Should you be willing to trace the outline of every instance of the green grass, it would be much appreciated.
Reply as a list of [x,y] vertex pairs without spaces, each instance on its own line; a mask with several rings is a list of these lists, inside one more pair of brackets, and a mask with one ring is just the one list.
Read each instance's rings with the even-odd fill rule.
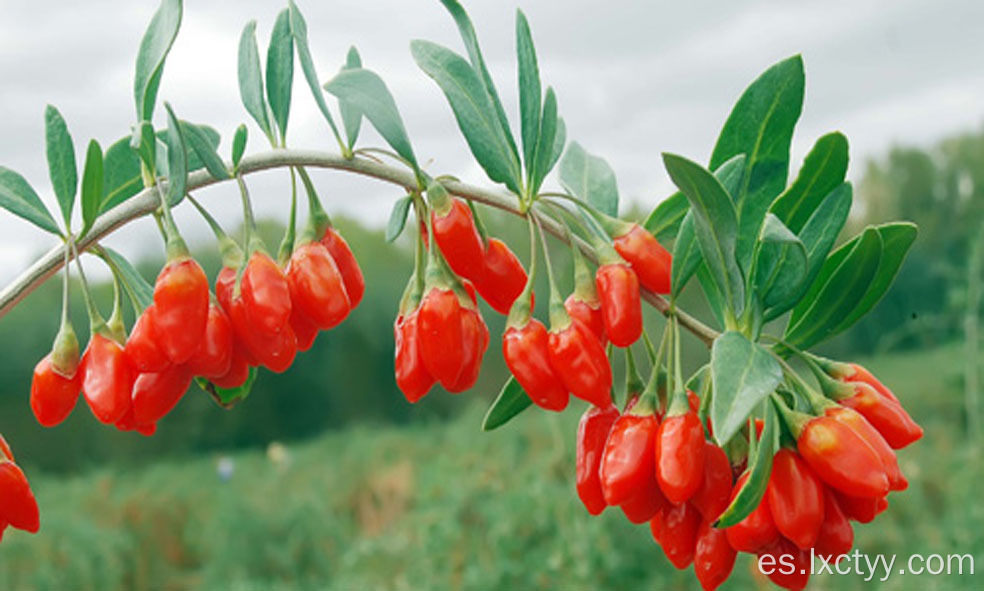
[[[518,589],[577,590],[697,589],[693,573],[675,571],[652,542],[647,527],[631,526],[616,509],[594,518],[587,515],[573,493],[573,437],[581,406],[574,403],[563,416],[531,411],[490,435],[479,432],[482,410],[476,406],[454,421],[399,428],[364,426],[333,432],[288,449],[288,462],[275,463],[260,451],[234,454],[235,474],[228,483],[217,478],[216,457],[170,460],[128,471],[102,470],[66,479],[34,474],[31,479],[42,508],[42,532],[35,536],[9,531],[0,548],[0,590],[224,589],[340,589]],[[980,488],[984,481],[980,451],[963,442],[958,347],[901,355],[865,362],[884,378],[926,428],[926,438],[899,455],[911,489],[891,498],[891,508],[872,524],[857,527],[857,546],[865,553],[925,554],[971,553],[984,569],[984,509]],[[982,575],[959,577],[893,576],[881,589],[979,589]],[[764,589],[770,586],[752,573],[753,561],[743,556],[725,589]],[[852,576],[815,578],[811,589],[869,589],[876,585]]]

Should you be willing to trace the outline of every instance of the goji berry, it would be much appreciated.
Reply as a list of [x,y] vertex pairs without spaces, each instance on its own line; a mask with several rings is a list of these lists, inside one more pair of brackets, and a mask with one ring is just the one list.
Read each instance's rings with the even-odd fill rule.
[[590,330],[577,320],[571,319],[568,325],[561,328],[551,327],[548,344],[550,364],[560,377],[566,389],[575,396],[598,406],[607,406],[611,401],[612,373],[604,349]]
[[53,427],[66,419],[75,407],[81,391],[84,372],[84,366],[80,367],[71,379],[66,378],[54,371],[51,365],[50,355],[46,355],[35,367],[31,385],[30,404],[35,417],[42,426]]
[[[736,550],[742,552],[756,553],[761,549],[777,542],[780,536],[773,519],[769,505],[768,495],[763,495],[759,504],[751,513],[738,523],[725,529],[726,535],[730,545]],[[747,481],[749,473],[745,472],[736,483],[731,499],[732,502]]]
[[568,405],[569,395],[560,377],[549,362],[549,338],[546,327],[537,319],[531,319],[522,327],[509,326],[503,336],[503,356],[510,371],[533,402],[544,409],[561,412]]
[[227,316],[218,303],[210,302],[208,319],[204,335],[197,351],[187,362],[187,368],[191,374],[208,378],[217,378],[228,373],[232,359],[234,343],[233,329]]
[[639,489],[630,499],[622,503],[620,507],[627,519],[634,524],[640,524],[648,522],[657,514],[670,506],[654,478],[643,480],[643,488]]
[[700,513],[688,503],[672,505],[662,513],[661,546],[668,559],[678,569],[684,569],[693,562],[697,543],[697,536],[701,521]]
[[192,375],[185,366],[173,366],[161,372],[140,374],[134,382],[132,397],[134,426],[147,425],[155,423],[169,413],[180,400],[190,386]]
[[395,373],[397,385],[408,401],[414,403],[421,399],[433,386],[437,380],[429,373],[424,365],[420,355],[418,326],[419,310],[415,309],[406,316],[398,318],[394,326],[395,348]]
[[652,234],[637,224],[631,224],[630,229],[613,240],[615,249],[630,265],[632,269],[637,275],[640,283],[648,290],[660,294],[670,294],[670,284],[672,261],[672,256],[658,241]]
[[695,574],[704,591],[714,591],[729,577],[733,569],[737,553],[729,544],[724,530],[713,527],[709,521],[705,519],[698,528],[693,562]]
[[271,337],[280,332],[288,322],[292,306],[288,283],[280,267],[266,254],[261,251],[256,251],[250,257],[241,280],[240,290],[246,316],[253,332],[265,337]]
[[766,492],[773,521],[781,534],[801,549],[808,550],[814,545],[824,518],[824,486],[809,466],[793,451],[782,447],[774,456],[772,470]]
[[923,434],[922,428],[912,420],[901,404],[877,393],[873,387],[866,383],[855,383],[855,395],[839,400],[840,404],[855,410],[863,416],[879,432],[892,448],[901,449],[921,438]]
[[601,307],[607,335],[612,344],[621,347],[626,347],[638,340],[642,332],[642,318],[638,279],[635,273],[627,264],[611,263],[600,266],[596,273],[596,285],[601,303]]
[[349,301],[351,309],[355,309],[362,301],[365,289],[365,284],[362,272],[357,260],[346,241],[333,227],[328,227],[321,240],[335,262],[341,275]]
[[805,425],[799,435],[797,445],[800,454],[820,478],[829,486],[851,496],[864,497],[883,497],[889,490],[888,479],[883,464],[877,455],[863,439],[849,427],[826,416],[811,418]]
[[15,528],[35,533],[40,529],[40,523],[38,505],[24,473],[13,461],[3,460],[0,463],[0,521]]
[[688,409],[685,413],[666,416],[660,424],[655,443],[656,474],[662,491],[670,502],[679,504],[688,501],[699,489],[703,481],[705,444],[703,427],[696,413]]
[[418,343],[422,360],[427,371],[446,388],[455,385],[464,368],[464,343],[462,329],[460,300],[453,290],[434,287],[423,298],[418,315]]
[[855,521],[862,523],[870,523],[876,516],[887,508],[888,505],[886,497],[873,497],[863,498],[855,497],[834,491],[838,504],[846,516]]
[[217,387],[227,389],[237,388],[243,385],[247,380],[249,376],[249,365],[240,351],[240,347],[234,347],[229,369],[225,375],[209,379]]
[[602,314],[600,301],[590,302],[580,298],[575,291],[565,301],[564,305],[567,312],[572,320],[576,319],[589,328],[598,340],[603,346],[607,345],[608,340],[605,328],[604,319]]
[[658,427],[657,421],[650,408],[642,407],[638,404],[627,413],[620,415],[614,422],[605,445],[600,468],[600,481],[605,500],[608,505],[620,505],[630,500],[638,493],[647,489],[650,481],[656,481],[654,453],[655,447],[654,441]]
[[99,333],[95,333],[91,338],[83,359],[85,368],[82,386],[83,394],[95,417],[101,422],[112,425],[125,414],[131,403],[131,394],[135,373],[119,344]]
[[501,314],[508,314],[510,307],[523,290],[527,280],[527,274],[519,260],[504,242],[496,238],[490,238],[484,252],[484,268],[480,274],[474,278],[475,286],[482,297],[491,307]]
[[153,294],[154,306],[150,313],[153,317],[153,333],[159,347],[171,362],[177,364],[183,363],[192,356],[197,349],[205,329],[208,315],[209,293],[208,280],[201,266],[191,257],[180,257],[168,262],[158,275]]
[[815,543],[815,554],[829,561],[848,553],[853,545],[853,529],[833,492],[825,488],[824,495],[824,519]]
[[488,347],[490,337],[488,329],[477,308],[462,306],[460,316],[463,349],[462,354],[462,366],[459,376],[455,382],[447,386],[447,390],[451,393],[460,393],[474,386],[480,373],[482,359]]
[[[773,583],[783,588],[793,591],[798,591],[806,587],[810,575],[812,564],[810,551],[797,548],[795,544],[784,538],[780,538],[780,540],[758,554],[760,558],[760,563],[765,565],[766,575]],[[769,556],[771,560],[762,563],[762,556]]]
[[326,330],[333,328],[343,321],[349,313],[351,306],[339,269],[326,248],[319,242],[310,242],[297,248],[291,256],[286,275],[289,289],[292,309],[290,314],[294,314],[293,307],[298,307],[300,312],[314,323],[319,329]]
[[171,364],[170,360],[161,348],[157,339],[153,325],[155,306],[152,302],[137,319],[124,346],[125,353],[132,366],[139,372],[154,372],[161,371]]
[[725,451],[709,441],[704,441],[703,479],[700,487],[690,500],[691,504],[698,509],[705,521],[714,522],[729,504],[732,491],[732,469]]
[[825,410],[825,414],[833,419],[846,425],[854,430],[871,448],[878,456],[885,468],[891,490],[899,491],[904,490],[908,487],[908,482],[902,473],[897,460],[897,456],[878,431],[862,416],[851,408],[838,406],[832,406]]
[[477,230],[471,210],[465,202],[457,198],[450,198],[446,204],[436,204],[431,213],[431,223],[436,242],[447,263],[456,274],[473,281],[481,275],[485,268],[485,247]]
[[607,506],[601,484],[600,469],[607,439],[614,423],[619,415],[619,410],[610,402],[606,407],[591,406],[585,411],[580,420],[577,433],[576,448],[576,488],[578,495],[590,515],[599,515]]

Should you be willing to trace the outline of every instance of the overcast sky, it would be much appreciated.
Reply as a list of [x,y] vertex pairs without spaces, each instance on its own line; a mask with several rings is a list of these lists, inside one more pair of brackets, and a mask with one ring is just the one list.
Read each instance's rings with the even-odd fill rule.
[[[978,127],[984,122],[984,3],[978,0],[788,1],[747,2],[730,0],[679,2],[574,0],[551,2],[529,0],[521,5],[531,24],[544,84],[554,85],[570,138],[608,159],[616,171],[622,197],[652,205],[672,190],[658,155],[666,149],[706,162],[721,124],[744,87],[769,65],[796,52],[804,55],[807,77],[806,103],[793,146],[794,171],[817,136],[838,128],[851,142],[852,178],[860,177],[865,159],[878,156],[894,143],[927,144],[947,134]],[[136,48],[157,1],[0,0],[0,163],[25,175],[55,212],[44,156],[43,111],[46,103],[56,104],[67,120],[81,163],[88,138],[96,137],[104,147],[127,133],[135,117],[131,89]],[[322,81],[336,73],[350,44],[358,46],[366,66],[383,75],[400,108],[419,158],[432,173],[451,173],[471,182],[488,183],[469,155],[440,89],[415,66],[408,49],[411,38],[427,38],[463,52],[454,24],[437,0],[362,0],[358,2],[298,1],[307,19],[313,56]],[[187,1],[182,29],[167,64],[160,93],[184,119],[211,124],[223,134],[221,153],[227,157],[232,130],[249,118],[239,102],[236,73],[237,41],[245,22],[256,18],[262,53],[282,2],[266,0],[216,1]],[[513,120],[517,109],[514,40],[515,3],[492,0],[465,2],[475,22],[489,66]],[[314,176],[331,211],[348,213],[377,226],[385,221],[397,190],[377,182],[339,173],[319,172]],[[28,265],[32,257],[54,241],[22,220],[0,211],[0,281],[6,281]],[[336,148],[297,70],[288,142],[297,147]],[[285,217],[288,195],[287,172],[277,171],[249,177],[259,215]],[[128,254],[159,253],[163,248],[146,219],[114,235],[107,243]],[[237,192],[225,185],[203,192],[204,201],[228,227],[238,224]],[[181,207],[177,221],[193,245],[205,245],[209,233],[188,207]],[[263,148],[256,127],[251,124],[251,151]],[[360,145],[381,145],[376,134],[364,132]]]

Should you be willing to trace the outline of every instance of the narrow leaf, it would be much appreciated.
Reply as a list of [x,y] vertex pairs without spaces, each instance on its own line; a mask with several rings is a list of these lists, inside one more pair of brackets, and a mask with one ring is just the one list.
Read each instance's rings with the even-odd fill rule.
[[849,160],[847,138],[838,131],[820,137],[806,157],[795,181],[773,203],[770,209],[792,232],[799,233],[814,212],[831,192],[844,182]]
[[523,157],[528,173],[533,167],[535,160],[535,154],[538,149],[549,154],[552,149],[552,140],[546,144],[549,149],[538,148],[538,139],[541,128],[540,120],[541,110],[541,86],[535,49],[527,19],[521,10],[517,9],[516,24],[516,43],[521,127],[523,147]]
[[279,131],[279,135],[282,145],[285,141],[289,116],[293,78],[293,38],[290,31],[289,10],[285,8],[278,15],[275,21],[267,54],[266,73],[266,88],[268,101]]
[[560,162],[559,173],[561,183],[569,193],[587,202],[605,214],[617,217],[619,196],[615,174],[612,168],[603,158],[590,154],[576,142],[571,142]]
[[542,116],[540,120],[540,128],[536,135],[537,139],[532,163],[529,174],[529,189],[531,194],[535,194],[539,189],[543,181],[551,169],[554,150],[556,146],[556,135],[558,131],[558,108],[555,94],[552,88],[548,87],[544,104]]
[[761,244],[758,259],[756,263],[756,275],[754,279],[759,299],[766,308],[783,302],[800,292],[800,288],[807,276],[808,253],[802,241],[774,214],[767,213],[760,237]]
[[81,204],[83,225],[80,235],[85,235],[90,228],[100,212],[100,208],[103,201],[104,163],[102,150],[97,141],[93,139],[88,145],[83,175],[81,195]]
[[386,229],[385,236],[386,242],[392,242],[400,236],[404,229],[413,200],[411,195],[406,195],[395,202],[392,209]]
[[[186,143],[196,156],[198,161],[207,169],[212,177],[219,180],[228,179],[230,175],[216,149],[217,143],[213,144],[203,127],[181,120],[181,130]],[[189,169],[193,170],[197,168],[193,163],[189,161]]]
[[711,357],[711,370],[714,394],[711,403],[710,415],[714,428],[714,439],[722,446],[732,438],[746,421],[749,415],[758,404],[776,389],[782,379],[782,370],[775,358],[758,344],[752,342],[739,331],[726,331],[713,342]]
[[[347,143],[350,150],[354,148],[360,131],[362,116],[362,112],[356,105],[344,100],[339,100],[339,109],[344,128],[346,133]],[[360,56],[355,46],[351,46],[347,55],[346,63],[342,70],[350,70],[362,68],[362,64]]]
[[917,227],[913,223],[903,222],[897,222],[881,225],[875,228],[881,237],[882,251],[877,270],[862,298],[848,315],[830,331],[832,335],[842,332],[854,324],[874,307],[887,291],[897,275],[906,256],[918,233]]
[[134,300],[138,302],[144,310],[153,302],[153,288],[127,259],[122,255],[113,249],[102,246],[102,250],[116,268],[120,275],[122,280],[123,286]]
[[[750,453],[748,470],[749,475],[744,485],[714,525],[718,528],[727,528],[740,522],[758,507],[766,490],[771,472],[773,458],[779,447],[779,437],[780,433],[777,414],[774,405],[770,402],[765,405],[763,432],[761,439],[758,443],[753,455]],[[750,436],[754,440],[755,434],[751,432]]]
[[864,297],[878,270],[882,249],[882,239],[877,229],[869,227],[856,239],[843,246],[828,258],[812,287],[794,309],[784,337],[786,341],[800,348],[808,348],[833,335],[839,324],[852,314]]
[[168,152],[168,185],[167,198],[169,205],[174,206],[184,198],[187,184],[188,162],[186,147],[181,133],[178,120],[169,104],[164,102],[167,113],[168,123],[167,134],[170,148]]
[[67,229],[70,225],[73,208],[77,191],[78,179],[78,173],[73,141],[62,116],[55,106],[48,105],[45,110],[46,154],[51,182]]
[[255,35],[256,20],[246,23],[240,38],[238,54],[238,78],[240,94],[244,107],[267,137],[272,141],[274,137],[272,126],[269,116],[269,109],[264,97],[263,84],[263,77],[260,64],[260,59]]
[[0,165],[0,207],[30,222],[36,226],[53,234],[59,235],[61,234],[54,219],[37,194],[23,176],[12,170]]
[[[847,219],[852,203],[852,191],[850,183],[845,182],[833,190],[820,204],[799,233],[799,237],[807,252],[806,274],[798,289],[781,302],[774,302],[764,315],[765,322],[776,318],[792,308],[813,283],[843,226]],[[777,263],[777,272],[782,273],[778,268],[786,264],[789,253],[784,252]]]
[[675,300],[682,291],[686,284],[699,267],[702,260],[699,244],[696,239],[692,212],[688,211],[680,224],[672,255],[671,284],[671,297]]
[[678,191],[658,204],[643,223],[644,227],[661,241],[665,241],[677,237],[685,216],[689,210],[689,202],[684,194]]
[[503,183],[514,193],[520,193],[521,175],[517,158],[510,148],[509,141],[495,115],[495,109],[477,74],[470,64],[461,57],[448,49],[428,41],[416,40],[411,43],[412,54],[419,67],[440,86],[451,106],[459,126],[475,158],[493,181]]
[[238,169],[240,163],[245,150],[248,137],[248,130],[244,124],[240,124],[235,131],[232,148],[232,161],[234,169]]
[[746,171],[742,188],[735,196],[739,222],[739,241],[735,252],[741,269],[749,269],[754,245],[766,212],[774,199],[786,186],[789,163],[789,150],[794,128],[802,109],[805,83],[802,58],[798,55],[777,63],[762,74],[745,90],[728,117],[712,153],[710,168],[715,169],[722,163],[737,154],[747,154]]
[[511,154],[511,159],[518,163],[519,156],[515,141],[510,130],[510,126],[493,81],[482,56],[476,33],[468,15],[457,0],[440,0],[452,16],[455,21],[467,51],[472,66],[478,75],[493,106],[500,131],[504,135]]
[[143,187],[139,157],[130,144],[130,138],[123,138],[113,144],[107,149],[103,159],[103,181],[102,196],[97,209],[97,215],[123,202],[140,191]]
[[[554,141],[553,148],[548,165],[546,168],[548,172],[553,169],[561,157],[566,145],[566,126],[562,117],[558,116]],[[545,173],[540,177],[544,178],[549,173]]]
[[157,162],[157,140],[152,123],[148,121],[141,121],[136,124],[134,128],[130,143],[130,147],[136,152],[140,160],[146,168],[156,174],[162,172],[158,169]]
[[482,425],[482,431],[491,431],[507,423],[527,408],[533,403],[514,377],[510,376],[500,393],[487,412]]
[[744,285],[741,271],[735,259],[738,225],[735,209],[728,192],[716,177],[701,166],[680,156],[663,153],[664,164],[671,178],[687,197],[693,213],[695,230],[701,252],[713,279],[734,316],[740,316],[744,306]]
[[310,51],[307,35],[307,26],[303,16],[293,0],[288,0],[288,6],[291,31],[295,41],[299,61],[306,80],[317,105],[336,138],[340,138],[339,132],[326,103]]
[[383,80],[374,71],[360,68],[343,70],[325,85],[325,89],[340,99],[359,109],[394,150],[416,168],[417,162],[404,124],[392,95]]
[[162,0],[143,36],[137,56],[134,83],[134,96],[138,121],[151,121],[165,59],[177,35],[182,19],[182,0]]

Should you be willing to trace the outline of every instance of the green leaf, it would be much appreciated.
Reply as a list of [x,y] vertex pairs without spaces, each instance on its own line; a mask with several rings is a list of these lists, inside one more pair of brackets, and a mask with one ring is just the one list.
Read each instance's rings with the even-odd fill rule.
[[299,61],[306,80],[317,105],[323,116],[337,139],[341,136],[326,103],[310,51],[307,35],[307,26],[303,16],[293,0],[288,0],[288,7],[290,19],[290,28],[295,41]]
[[81,203],[83,226],[79,236],[85,235],[90,228],[100,212],[100,208],[103,200],[104,170],[104,163],[102,149],[98,142],[93,139],[88,145],[83,175],[81,195]]
[[[529,176],[535,161],[535,154],[538,149],[549,154],[548,150],[538,147],[538,139],[541,128],[540,120],[541,110],[541,85],[535,49],[527,19],[521,10],[517,8],[516,25],[516,50],[517,54],[519,95],[523,149],[523,157]],[[546,143],[552,150],[552,139]]]
[[179,30],[182,17],[182,0],[162,0],[149,25],[142,39],[137,57],[134,84],[134,96],[138,121],[150,121],[152,116],[165,60]]
[[831,331],[831,335],[842,332],[854,324],[877,304],[893,282],[910,248],[917,236],[918,230],[915,224],[907,222],[895,222],[874,227],[881,237],[882,249],[877,270],[862,298],[848,315]]
[[[699,244],[696,240],[692,216],[689,211],[689,204],[682,192],[674,195],[669,199],[674,199],[676,195],[680,195],[685,205],[683,222],[679,223],[679,230],[674,232],[676,239],[674,250],[671,277],[671,293],[674,300],[680,294],[687,283],[699,267],[702,260]],[[726,191],[730,194],[738,189],[744,172],[744,155],[737,155],[720,166],[714,173]]]
[[839,324],[853,313],[854,309],[861,303],[878,270],[882,249],[882,239],[877,229],[869,227],[857,238],[842,246],[827,259],[812,286],[803,298],[794,308],[783,339],[799,348],[808,348],[833,335]]
[[805,86],[802,58],[798,55],[775,64],[754,81],[744,92],[729,115],[712,153],[710,168],[714,169],[735,155],[746,153],[746,171],[742,187],[735,196],[739,222],[739,235],[736,255],[740,268],[749,270],[755,242],[765,215],[774,198],[785,188],[789,164],[789,150],[794,128],[801,112]]
[[714,394],[711,403],[710,415],[714,428],[714,438],[722,447],[732,438],[746,421],[749,415],[758,404],[776,389],[782,379],[782,369],[774,357],[759,345],[751,341],[742,333],[735,331],[726,331],[714,341],[711,354],[711,371]]
[[487,412],[482,424],[482,431],[491,431],[500,427],[508,422],[527,408],[533,403],[520,384],[516,381],[514,377],[510,376],[500,393]]
[[692,212],[688,211],[680,224],[672,255],[671,284],[671,298],[675,300],[682,291],[686,284],[699,267],[702,260],[699,244],[696,239]]
[[503,183],[516,194],[520,194],[521,178],[518,161],[510,149],[509,141],[496,117],[494,106],[473,67],[460,56],[444,47],[427,41],[416,40],[411,43],[412,54],[419,67],[439,85],[451,106],[459,126],[475,158],[493,181]]
[[485,64],[474,28],[466,12],[457,0],[440,0],[452,16],[455,21],[469,56],[470,63],[478,75],[493,106],[499,127],[506,140],[513,161],[518,165],[519,156],[515,141],[510,130],[510,126],[493,81]]
[[[356,105],[344,100],[339,100],[339,109],[344,128],[346,132],[347,143],[349,150],[353,149],[357,140],[361,126],[362,112]],[[342,70],[350,70],[363,68],[360,56],[355,46],[351,46],[348,52],[345,65]]]
[[[213,143],[206,130],[211,128],[206,128],[182,120],[180,124],[184,139],[199,161],[208,171],[213,178],[220,180],[231,178],[229,173],[217,151],[217,141]],[[198,168],[189,158],[188,166],[191,171]]]
[[765,307],[771,307],[789,300],[801,292],[800,288],[806,278],[808,261],[808,253],[803,242],[774,214],[767,213],[760,236],[761,244],[756,266],[756,275],[754,279],[759,298]]
[[[153,302],[153,288],[127,259],[122,255],[113,249],[103,246],[101,248],[119,273],[122,284],[129,294],[131,298],[137,301],[144,310]],[[139,309],[138,313],[143,311]]]
[[571,142],[560,162],[559,172],[560,182],[570,194],[587,202],[602,212],[610,216],[617,216],[619,196],[615,174],[612,168],[603,158],[590,154],[576,142]]
[[796,179],[776,200],[769,209],[795,233],[800,232],[814,212],[831,192],[844,182],[849,160],[847,138],[838,131],[820,137],[805,159]]
[[532,165],[529,174],[529,194],[535,194],[539,189],[543,181],[552,168],[558,128],[557,102],[555,94],[552,88],[548,87],[546,94],[540,126],[537,136]]
[[697,275],[704,297],[707,302],[709,308],[714,315],[718,328],[723,328],[725,325],[725,309],[726,305],[723,296],[718,288],[706,262],[701,256],[701,263],[697,270]]
[[[838,186],[820,203],[798,235],[807,252],[806,274],[798,289],[782,302],[776,302],[766,311],[764,318],[767,323],[792,308],[813,283],[843,226],[847,219],[852,203],[852,192],[850,183],[845,182]],[[781,260],[777,265],[786,265],[785,260]],[[782,259],[790,254],[783,253]]]
[[72,212],[77,191],[78,179],[78,173],[73,142],[62,115],[53,105],[47,105],[45,112],[46,153],[52,186],[65,222],[65,228],[70,227]]
[[97,215],[112,208],[138,193],[143,187],[139,157],[130,144],[130,138],[122,138],[113,144],[107,149],[103,159],[103,193],[97,211]]
[[248,376],[244,384],[236,388],[221,388],[216,386],[204,378],[196,377],[195,380],[200,388],[211,395],[221,406],[228,408],[248,397],[258,374],[257,368],[250,366]]
[[408,194],[395,202],[391,211],[390,217],[386,228],[385,237],[386,242],[392,242],[398,238],[403,231],[405,226],[410,208],[413,202],[412,195]]
[[271,35],[270,43],[268,47],[266,69],[266,88],[268,101],[279,131],[279,135],[282,145],[285,141],[289,115],[293,77],[293,38],[290,31],[289,10],[285,8],[277,16]]
[[724,300],[735,317],[740,315],[744,306],[744,286],[742,274],[735,259],[738,225],[735,209],[728,192],[716,177],[700,165],[680,156],[663,153],[664,164],[671,178],[687,197],[693,213],[695,231],[703,258]]
[[23,176],[12,170],[0,165],[0,206],[12,213],[53,234],[60,235],[61,233],[54,219],[37,194]]
[[677,237],[683,221],[690,208],[689,202],[684,194],[678,191],[658,204],[643,223],[644,227],[660,241],[666,241]]
[[548,165],[546,169],[548,172],[541,175],[544,179],[551,169],[552,170],[559,160],[566,145],[566,126],[563,119],[558,116],[554,141],[553,148]]
[[383,80],[373,71],[361,68],[343,70],[324,86],[327,91],[360,110],[392,148],[403,158],[417,168],[417,161],[401,116],[392,95]]
[[[749,465],[747,469],[749,476],[742,488],[718,519],[714,526],[718,528],[727,528],[740,522],[758,507],[766,490],[771,472],[773,458],[779,447],[779,429],[777,413],[772,403],[768,402],[765,406],[763,432],[754,454],[749,457]],[[749,437],[755,437],[754,431]]]
[[240,124],[235,131],[232,148],[232,161],[234,169],[238,169],[240,163],[247,143],[248,136],[248,132],[247,128],[244,124]]
[[274,137],[268,106],[264,97],[263,78],[255,33],[256,27],[256,20],[246,23],[240,38],[238,54],[238,77],[240,96],[244,106],[263,132],[272,142]]
[[147,169],[147,170],[156,173],[162,172],[157,169],[157,141],[153,126],[149,121],[141,121],[136,124],[134,128],[130,143],[130,147],[138,154],[140,160]]
[[178,120],[169,104],[164,102],[167,113],[168,123],[167,133],[169,146],[172,148],[168,150],[168,183],[167,200],[169,205],[173,206],[179,203],[184,197],[187,185],[188,163],[187,152],[180,129]]

